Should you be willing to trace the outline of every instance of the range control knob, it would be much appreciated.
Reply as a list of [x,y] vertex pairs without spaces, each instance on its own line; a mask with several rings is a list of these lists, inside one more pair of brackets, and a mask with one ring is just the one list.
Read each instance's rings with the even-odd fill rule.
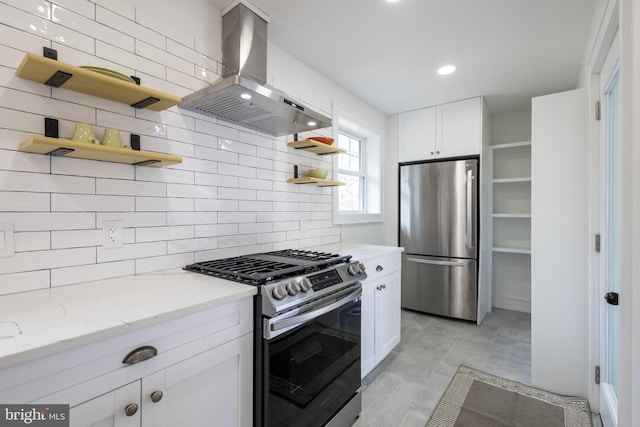
[[295,282],[291,282],[286,285],[286,289],[289,295],[293,296],[297,294],[299,291],[299,289],[296,283]]
[[358,264],[351,264],[348,268],[348,272],[351,276],[355,276],[361,273],[361,272],[360,268]]
[[272,293],[273,297],[277,300],[282,300],[287,294],[287,293],[285,289],[282,285],[276,286],[278,287],[273,288]]
[[308,292],[312,287],[308,280],[304,279],[299,284],[300,288],[302,292]]

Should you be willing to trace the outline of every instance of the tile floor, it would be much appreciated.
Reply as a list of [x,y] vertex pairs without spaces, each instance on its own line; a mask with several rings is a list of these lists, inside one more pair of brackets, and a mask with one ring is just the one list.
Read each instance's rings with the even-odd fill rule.
[[424,427],[460,364],[530,385],[531,369],[531,323],[529,314],[499,309],[493,309],[480,326],[468,322],[436,317],[406,310],[402,311],[402,329],[401,342],[383,362],[363,380],[364,391],[361,415],[353,427]]

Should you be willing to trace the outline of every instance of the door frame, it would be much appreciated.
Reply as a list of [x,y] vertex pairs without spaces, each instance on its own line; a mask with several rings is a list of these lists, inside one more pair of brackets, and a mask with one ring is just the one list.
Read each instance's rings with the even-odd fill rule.
[[[640,269],[631,262],[637,258],[640,247],[640,221],[637,217],[640,213],[640,197],[638,183],[640,173],[632,168],[632,162],[640,160],[640,150],[633,147],[633,138],[639,136],[640,129],[633,125],[634,108],[638,108],[640,104],[637,98],[640,94],[638,72],[640,57],[633,49],[634,43],[639,44],[640,37],[631,31],[633,24],[640,24],[640,10],[632,8],[632,0],[608,0],[601,11],[599,25],[593,40],[592,48],[588,55],[587,70],[589,74],[586,81],[590,91],[589,111],[593,112],[595,103],[600,100],[600,89],[599,74],[616,32],[620,31],[621,144],[623,176],[632,177],[622,184],[621,197],[629,200],[626,211],[622,212],[621,225],[624,237],[621,248],[620,305],[620,378],[618,408],[618,422],[620,426],[630,426],[640,422],[640,368],[634,367],[632,361],[640,356],[640,328],[633,326],[640,320],[640,292],[633,292],[632,279],[640,280]],[[589,398],[594,412],[600,412],[600,388],[594,381],[595,366],[600,366],[600,339],[601,293],[599,284],[600,272],[600,257],[592,247],[589,251],[589,360],[587,376],[589,380]],[[592,243],[595,235],[600,232],[600,157],[601,149],[600,126],[594,115],[589,116],[589,239]]]

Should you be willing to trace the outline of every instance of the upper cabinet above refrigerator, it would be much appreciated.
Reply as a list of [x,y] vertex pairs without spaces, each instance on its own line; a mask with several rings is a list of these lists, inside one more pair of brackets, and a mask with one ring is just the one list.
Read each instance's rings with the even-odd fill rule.
[[482,147],[482,135],[483,111],[484,101],[482,97],[468,99],[398,114],[398,162],[418,161],[439,158],[445,158],[480,154]]

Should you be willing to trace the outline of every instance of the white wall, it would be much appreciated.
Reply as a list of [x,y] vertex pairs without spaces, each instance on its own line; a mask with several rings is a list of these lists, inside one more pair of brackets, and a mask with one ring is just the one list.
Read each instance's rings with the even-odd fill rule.
[[[188,8],[167,1],[161,8],[154,1],[98,0],[68,0],[52,3],[9,0],[0,3],[0,222],[14,225],[15,256],[0,259],[0,294],[8,293],[183,266],[197,260],[268,250],[340,242],[341,228],[332,224],[332,189],[286,184],[286,179],[292,176],[293,166],[331,168],[331,159],[288,149],[284,140],[174,108],[161,112],[137,110],[122,104],[62,89],[53,89],[14,75],[26,51],[41,54],[43,45],[57,49],[61,61],[76,65],[98,65],[141,77],[143,85],[183,97],[220,77],[220,12],[204,0],[193,1]],[[92,123],[99,139],[106,127],[118,128],[126,139],[130,133],[140,133],[142,149],[183,156],[183,164],[161,169],[38,155],[16,151],[19,143],[31,135],[44,133],[43,117],[60,119],[60,136],[70,138],[76,122]],[[299,67],[271,72],[274,80],[329,112],[333,101],[372,120],[387,119],[351,94],[309,70]],[[102,249],[101,226],[104,220],[123,220],[125,246],[117,249]],[[297,62],[272,48],[279,63]]]

